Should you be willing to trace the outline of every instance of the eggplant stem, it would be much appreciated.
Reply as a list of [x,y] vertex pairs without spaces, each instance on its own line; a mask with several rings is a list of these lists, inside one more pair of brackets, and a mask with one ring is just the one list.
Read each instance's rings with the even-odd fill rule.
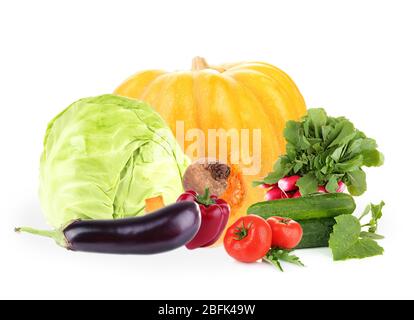
[[15,232],[20,233],[22,232],[49,238],[53,239],[59,245],[65,248],[66,248],[70,247],[62,231],[58,230],[42,230],[36,229],[29,227],[18,227],[20,228],[15,228]]

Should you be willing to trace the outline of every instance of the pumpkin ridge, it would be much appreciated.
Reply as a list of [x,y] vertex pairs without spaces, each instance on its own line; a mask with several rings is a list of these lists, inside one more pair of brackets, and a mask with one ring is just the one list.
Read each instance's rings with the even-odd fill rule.
[[[249,100],[256,102],[256,106],[259,105],[263,106],[264,104],[260,100],[253,90],[247,86],[241,81],[240,81],[229,75],[229,76],[237,85],[238,86],[244,91],[244,93]],[[273,132],[273,133],[272,137],[276,136],[277,137],[278,136],[277,131],[275,126],[266,123],[267,129]],[[270,144],[272,148],[272,154],[280,154],[277,152],[281,152],[283,148],[280,148],[278,143],[278,147],[275,146],[275,144]],[[260,113],[264,118],[266,118],[267,114],[260,109],[254,108],[255,106],[252,105],[253,110],[252,114],[253,113],[261,112]],[[242,102],[240,96],[237,96],[237,103],[239,106]],[[242,127],[249,127],[243,123],[245,121],[242,121]],[[263,150],[261,150],[262,158],[263,160],[263,156],[267,155],[263,154]],[[263,170],[262,165],[260,171],[262,172]],[[261,136],[263,142],[263,138],[268,138]]]
[[[247,64],[242,67],[248,70],[253,70],[265,75],[277,82],[277,84],[281,85],[288,94],[294,103],[296,107],[305,106],[305,102],[303,97],[295,83],[289,75],[285,72],[277,67],[267,63],[261,62],[252,62]],[[301,108],[300,107],[301,111],[294,107],[292,111],[295,113],[296,119],[302,117],[306,110],[306,106],[305,108]],[[275,74],[276,73],[281,77],[276,77]]]
[[[241,105],[237,102],[239,102],[239,96],[237,95],[235,99],[232,94],[232,90],[236,90],[237,82],[232,78],[221,74],[217,76],[216,87],[216,91],[217,89],[217,82],[221,81],[220,82],[223,86],[223,93],[224,91],[229,102],[233,105]],[[242,117],[240,116],[240,112],[236,109],[238,111],[232,111],[232,116],[238,117],[237,118],[234,122],[239,125],[232,126],[231,128],[236,128],[241,129],[243,124]],[[224,109],[222,106],[219,107]],[[229,128],[224,128],[227,129],[231,129]]]
[[164,73],[157,76],[147,83],[147,84],[140,93],[140,97],[144,97],[149,90],[149,89],[152,85],[152,84],[157,82],[161,80],[158,80],[164,76],[168,75],[168,73],[166,72]]
[[199,76],[200,78],[200,73],[194,73],[192,74],[193,82],[193,88],[192,92],[193,96],[193,103],[195,118],[195,123],[197,127],[197,128],[201,128],[201,119],[200,100],[201,102],[199,91],[200,93],[200,81]]
[[[278,108],[280,112],[283,116],[285,120],[294,119],[298,119],[303,116],[306,110],[306,107],[300,109],[300,106],[305,106],[303,98],[299,93],[299,96],[291,93],[291,89],[296,87],[293,82],[287,83],[284,79],[280,79],[271,75],[267,72],[264,72],[260,69],[248,69],[244,72],[257,72],[271,83],[271,87],[278,92],[278,96],[282,95],[283,96],[282,100],[283,106],[278,104]],[[298,107],[296,108],[286,108],[286,104],[291,104]],[[238,72],[242,72],[239,69]],[[302,109],[304,110],[297,110]]]
[[[285,123],[288,117],[283,115],[283,112],[280,112],[279,108],[276,109],[267,105],[260,97],[261,95],[257,93],[255,89],[241,79],[234,79],[238,82],[249,91],[253,95],[260,105],[262,105],[268,112],[272,114],[272,118],[278,125],[269,126],[271,131],[273,132],[273,136],[278,140],[278,148],[275,150],[277,154],[281,154],[284,152],[285,146],[284,138],[279,134],[279,130],[282,125],[283,128]],[[264,77],[264,76],[257,71],[257,75]],[[252,71],[247,71],[250,73]],[[266,113],[263,114],[266,116]]]
[[[192,89],[194,85],[194,81],[191,73],[186,71],[182,71],[174,74],[171,81],[170,80],[169,85],[165,90],[165,99],[170,99],[171,98],[173,102],[169,101],[171,108],[171,112],[170,117],[175,118],[174,130],[176,130],[177,121],[181,121],[185,122],[185,126],[187,129],[190,128],[195,127],[197,114],[193,108],[194,104],[194,98],[191,94],[193,90]],[[169,95],[170,91],[174,91],[174,95]],[[165,106],[165,103],[162,104]]]

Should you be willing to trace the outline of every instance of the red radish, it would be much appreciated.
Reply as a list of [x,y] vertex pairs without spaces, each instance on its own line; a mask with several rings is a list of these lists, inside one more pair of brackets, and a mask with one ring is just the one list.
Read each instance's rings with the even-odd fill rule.
[[280,187],[275,186],[274,187],[267,191],[265,195],[265,200],[267,201],[272,200],[276,200],[286,198],[288,198],[288,195],[279,188]]
[[298,198],[302,196],[299,190],[298,190],[293,194],[292,198]]
[[319,186],[317,192],[320,193],[328,193],[327,188],[326,190],[325,186]]
[[281,199],[282,195],[282,191],[277,187],[274,187],[272,188],[266,192],[265,196],[265,200],[267,201],[272,200]]
[[282,199],[289,198],[293,197],[292,196],[292,194],[290,193],[285,193],[282,189]]
[[282,190],[286,192],[293,191],[297,190],[299,188],[296,186],[296,182],[300,179],[300,176],[296,175],[293,176],[285,177],[279,180],[278,183],[278,187]]
[[346,186],[344,182],[340,181],[338,183],[338,187],[336,191],[338,193],[343,193],[345,190]]

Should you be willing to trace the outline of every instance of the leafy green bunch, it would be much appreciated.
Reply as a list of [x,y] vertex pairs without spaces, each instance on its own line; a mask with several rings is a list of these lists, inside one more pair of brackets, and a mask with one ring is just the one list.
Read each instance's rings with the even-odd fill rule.
[[355,128],[349,120],[343,117],[329,117],[323,108],[308,109],[308,114],[299,121],[288,121],[283,134],[287,142],[286,154],[280,157],[275,164],[272,171],[261,181],[256,181],[254,185],[267,184],[275,184],[282,178],[286,176],[297,175],[301,176],[297,183],[302,195],[315,193],[320,185],[326,186],[327,192],[336,192],[339,181],[343,181],[347,186],[350,193],[355,196],[363,194],[367,190],[366,175],[362,167],[382,166],[384,159],[383,154],[377,150],[376,140],[367,137],[364,133]]

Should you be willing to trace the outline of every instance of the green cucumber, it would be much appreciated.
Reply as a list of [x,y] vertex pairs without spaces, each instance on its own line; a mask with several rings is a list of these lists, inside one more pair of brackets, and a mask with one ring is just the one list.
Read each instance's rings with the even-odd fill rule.
[[330,235],[333,231],[333,227],[336,223],[335,218],[324,218],[320,219],[314,219],[298,221],[302,227],[303,231],[302,239],[298,246],[294,249],[314,248],[323,247],[328,247]]
[[344,214],[352,214],[356,207],[354,200],[350,195],[342,193],[328,193],[326,194],[314,194],[298,198],[284,199],[261,202],[254,204],[248,208],[247,213],[260,216],[266,219],[275,216],[290,218],[297,221],[310,219],[331,218]]

